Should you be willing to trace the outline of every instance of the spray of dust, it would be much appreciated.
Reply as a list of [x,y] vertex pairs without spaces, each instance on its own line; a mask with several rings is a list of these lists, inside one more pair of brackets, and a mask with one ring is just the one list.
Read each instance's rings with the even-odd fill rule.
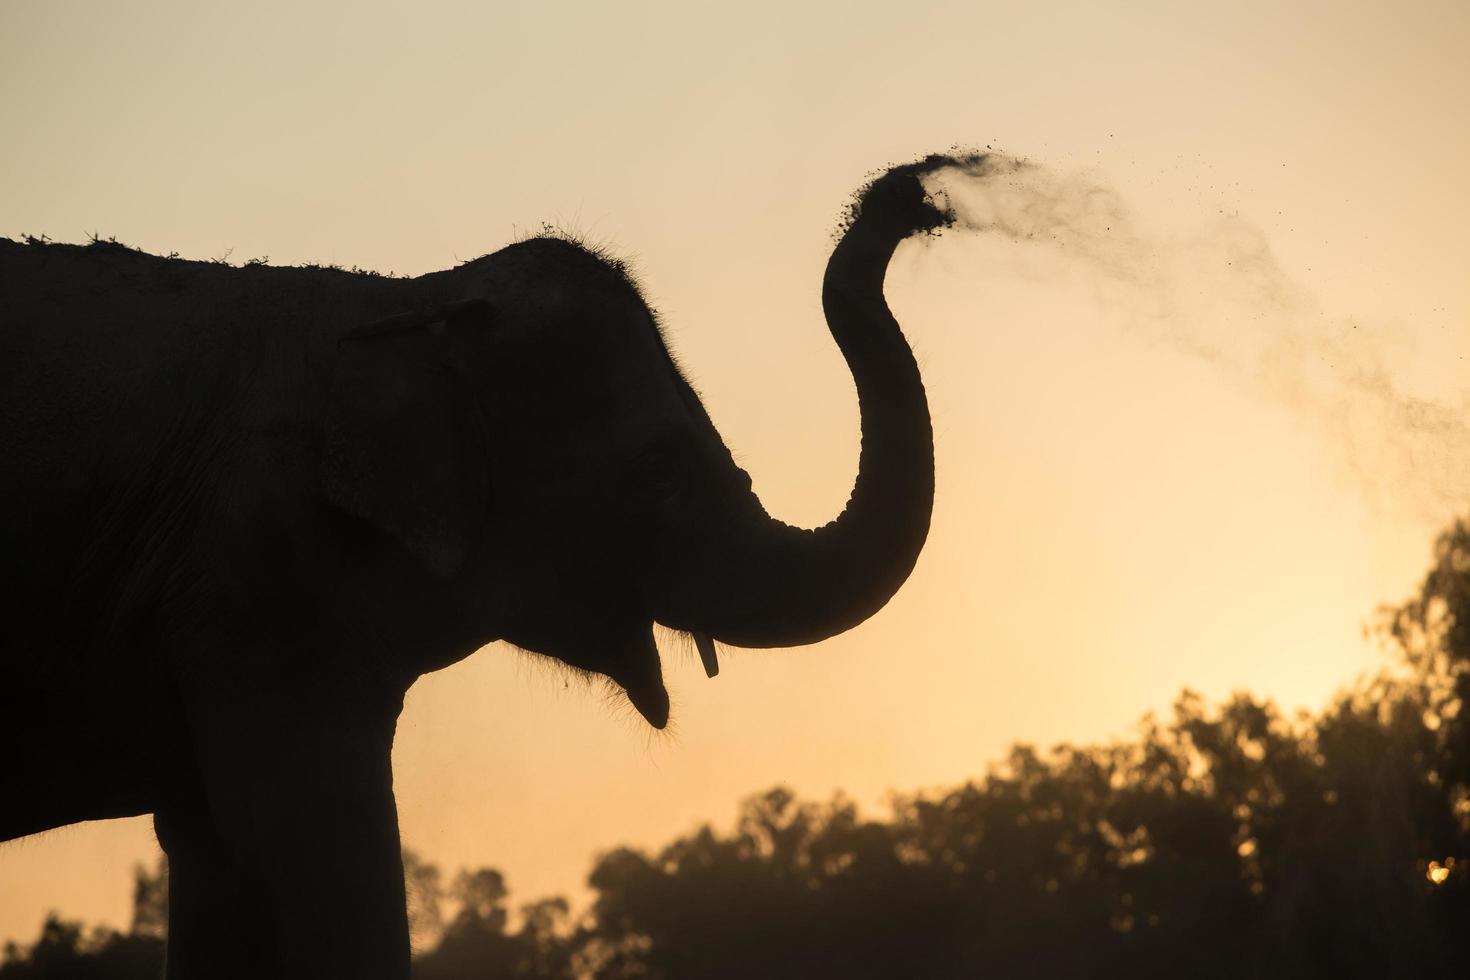
[[1099,299],[1123,314],[1126,324],[1148,343],[1208,362],[1236,385],[1254,390],[1313,420],[1375,507],[1406,506],[1418,517],[1441,523],[1470,506],[1470,388],[1460,395],[1459,404],[1411,395],[1401,388],[1386,365],[1384,353],[1394,338],[1353,321],[1334,321],[1279,267],[1261,230],[1238,218],[1225,219],[1207,233],[1187,238],[1152,236],[1137,228],[1118,192],[1099,182],[994,153],[935,155],[893,170],[920,178],[950,230],[1000,236],[1016,242],[1049,247],[1091,272]]

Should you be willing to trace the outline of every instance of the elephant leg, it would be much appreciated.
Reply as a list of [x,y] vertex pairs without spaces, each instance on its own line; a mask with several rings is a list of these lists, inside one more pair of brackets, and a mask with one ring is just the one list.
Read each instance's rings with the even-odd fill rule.
[[272,878],[272,893],[277,911],[278,947],[289,978],[338,976],[408,980],[410,967],[410,948],[400,842],[390,774],[390,752],[386,746],[368,759],[353,746],[317,747],[294,760],[279,760],[272,792],[257,806],[256,816],[262,837],[262,865]]
[[230,980],[272,976],[269,923],[263,920],[259,894],[253,894],[248,877],[223,839],[217,833],[200,801],[192,805],[169,804],[155,815],[155,830],[169,860],[169,924],[166,958],[166,980],[195,980],[200,977]]
[[[237,697],[197,716],[202,729],[200,764],[216,827],[246,871],[247,895],[260,899],[249,915],[271,939],[277,976],[291,980],[340,976],[374,980],[408,980],[410,955],[401,854],[391,776],[391,745],[398,706],[344,704],[302,696],[267,704]],[[236,708],[243,703],[252,708],[247,716]]]

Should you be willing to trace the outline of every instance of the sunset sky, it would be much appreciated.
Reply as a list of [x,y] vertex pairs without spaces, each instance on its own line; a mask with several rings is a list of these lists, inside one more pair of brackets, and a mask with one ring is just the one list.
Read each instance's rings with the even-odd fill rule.
[[[338,3],[0,2],[0,236],[82,241],[91,233],[184,258],[333,263],[412,275],[449,267],[553,222],[630,256],[686,371],[773,514],[820,525],[840,509],[856,469],[858,428],[852,383],[820,317],[819,280],[843,206],[873,170],[958,144],[1001,151],[1034,164],[1018,199],[953,181],[949,197],[981,218],[1016,213],[1039,233],[1025,241],[964,229],[901,247],[886,292],[921,361],[934,413],[939,488],[931,539],[910,582],[874,620],[811,649],[724,652],[720,677],[707,681],[692,650],[663,644],[674,722],[655,734],[624,701],[496,644],[414,686],[399,727],[394,768],[404,843],[445,867],[492,865],[506,872],[513,900],[579,892],[596,851],[622,844],[655,846],[707,819],[726,824],[741,797],[780,782],[820,798],[839,788],[874,809],[888,791],[947,786],[981,774],[1014,741],[1106,740],[1190,686],[1215,699],[1241,688],[1311,709],[1382,659],[1362,630],[1379,603],[1405,598],[1427,566],[1433,534],[1470,505],[1470,58],[1470,3],[1446,2],[806,3]],[[46,910],[126,927],[134,862],[154,860],[150,819],[77,825],[0,847],[0,939],[32,939]]]

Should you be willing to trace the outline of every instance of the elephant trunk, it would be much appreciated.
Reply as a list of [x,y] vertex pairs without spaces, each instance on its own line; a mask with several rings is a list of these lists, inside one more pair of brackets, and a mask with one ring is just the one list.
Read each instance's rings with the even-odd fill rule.
[[927,232],[948,223],[948,216],[930,204],[918,179],[922,171],[916,165],[891,171],[872,185],[858,203],[854,218],[828,261],[822,290],[826,320],[854,378],[861,413],[861,447],[858,474],[846,507],[834,521],[814,530],[795,528],[769,516],[752,491],[740,490],[739,515],[710,536],[701,567],[716,574],[702,582],[717,592],[690,628],[739,647],[778,647],[813,643],[847,630],[875,613],[895,594],[913,568],[929,529],[934,493],[933,437],[925,393],[914,357],[886,303],[882,288],[888,263],[899,243],[916,232]]

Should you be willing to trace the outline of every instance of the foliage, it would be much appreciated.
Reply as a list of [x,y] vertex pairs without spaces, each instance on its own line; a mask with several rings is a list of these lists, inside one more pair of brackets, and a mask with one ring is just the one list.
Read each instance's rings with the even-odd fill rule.
[[1369,977],[1439,975],[1470,955],[1470,736],[1462,707],[1470,690],[1470,526],[1461,521],[1439,539],[1432,568],[1415,599],[1384,614],[1381,633],[1399,652],[1400,666],[1346,693],[1316,718],[1286,719],[1269,703],[1241,693],[1214,710],[1186,691],[1166,722],[1146,717],[1134,739],[1098,747],[1017,748],[985,778],[939,795],[895,798],[891,820],[865,821],[850,802],[803,803],[779,788],[746,802],[734,834],[724,837],[706,828],[651,855],[623,848],[601,857],[590,880],[598,892],[582,953],[597,978],[1094,976]]
[[162,941],[167,937],[169,884],[167,858],[160,853],[152,874],[141,866],[135,867],[135,877],[131,934],[135,936],[150,937]]
[[163,943],[157,938],[132,934],[123,934],[99,926],[85,933],[81,923],[63,920],[53,913],[46,918],[37,941],[22,952],[14,943],[7,944],[0,967],[0,978],[6,980],[154,980],[162,975]]
[[81,923],[62,919],[54,912],[47,916],[36,941],[25,949],[8,942],[0,959],[0,980],[156,980],[163,972],[167,898],[167,866],[161,859],[152,874],[140,866],[135,869],[134,920],[131,932],[123,933],[97,925],[87,932]]
[[[1470,719],[1462,708],[1470,694],[1470,523],[1459,522],[1437,541],[1434,564],[1413,600],[1381,614],[1379,634],[1396,655],[1394,667],[1344,693],[1318,716],[1284,717],[1272,704],[1241,693],[1215,708],[1186,690],[1165,720],[1146,716],[1132,739],[1099,746],[1017,747],[983,778],[940,794],[895,797],[887,819],[867,819],[843,796],[815,804],[779,787],[747,800],[728,835],[705,826],[652,854],[622,847],[599,857],[590,876],[596,900],[577,922],[559,897],[508,911],[506,882],[495,870],[462,871],[447,888],[438,868],[404,852],[420,980],[469,977],[532,980],[720,980],[740,977],[1109,977],[1332,978],[1447,975],[1470,954]],[[0,980],[157,976],[166,888],[161,870],[151,876],[139,868],[133,931],[126,935],[49,918],[34,946],[6,948]]]
[[[458,911],[442,929],[437,945],[414,960],[415,980],[458,980],[473,977],[525,980],[572,980],[572,949],[566,933],[570,907],[563,898],[547,899],[524,906],[519,917],[520,928],[513,932],[508,929],[510,914],[504,903],[509,894],[501,874],[491,868],[460,872],[448,894]],[[431,864],[419,867],[433,869],[432,878],[437,882],[438,874]],[[435,909],[442,898],[442,892],[434,897]]]

